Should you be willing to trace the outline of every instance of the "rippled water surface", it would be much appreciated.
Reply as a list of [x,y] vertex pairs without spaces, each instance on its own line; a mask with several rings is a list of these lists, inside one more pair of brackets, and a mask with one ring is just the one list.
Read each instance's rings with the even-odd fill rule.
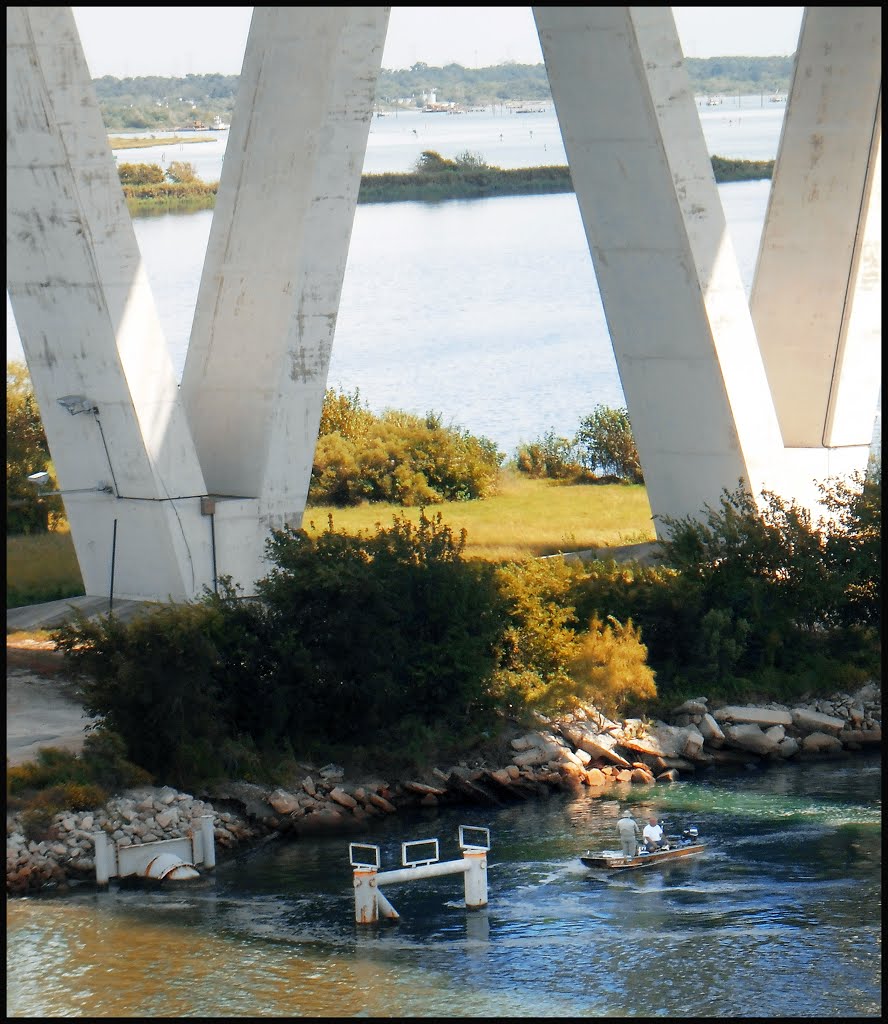
[[[791,765],[733,775],[710,774],[666,788],[628,787],[605,798],[559,796],[496,810],[433,811],[381,821],[358,836],[278,842],[226,863],[196,889],[147,893],[123,889],[8,901],[8,1013],[13,1016],[685,1016],[879,1016],[881,1005],[881,760],[866,756],[848,763]],[[355,925],[349,840],[380,844],[383,870],[399,866],[402,841],[437,837],[443,860],[458,859],[457,834],[460,823],[490,828],[489,907],[471,913],[464,908],[462,876],[453,875],[385,888],[401,920],[368,927]],[[630,800],[638,818],[655,808],[671,831],[696,823],[709,847],[695,860],[625,874],[586,870],[578,857],[588,849],[613,848],[620,799]]]

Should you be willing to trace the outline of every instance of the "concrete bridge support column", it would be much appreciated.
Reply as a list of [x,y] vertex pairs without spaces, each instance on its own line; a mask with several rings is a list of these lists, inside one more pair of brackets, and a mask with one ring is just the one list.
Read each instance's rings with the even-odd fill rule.
[[[803,461],[785,447],[769,375],[738,269],[669,8],[590,8],[534,7],[549,78],[655,519],[662,536],[660,517],[694,516],[741,481],[757,498],[765,488],[819,512],[815,479],[865,466],[866,448],[838,452],[821,439]],[[872,278],[879,259],[870,243],[876,230],[869,226],[859,242],[862,276]],[[849,358],[837,373],[851,394],[857,358]],[[860,318],[872,325],[872,302],[860,299]],[[787,171],[785,189],[799,188],[796,170]],[[818,87],[827,98],[832,88],[828,76],[820,75]],[[866,398],[870,434],[876,405]],[[872,102],[860,119],[872,129]],[[876,167],[871,156],[867,171],[865,180],[872,181]],[[829,303],[842,305],[842,297],[834,287]],[[839,31],[844,13],[835,14],[832,29]],[[870,89],[871,72],[855,80]],[[775,350],[784,344],[778,331],[772,340]],[[859,38],[866,30],[840,29]],[[853,187],[859,210],[863,192]],[[784,308],[793,301],[783,294]]]
[[692,516],[742,479],[754,494],[774,479],[782,443],[755,334],[670,9],[626,7],[534,7],[534,11],[551,86],[654,516]]
[[[389,14],[388,7],[256,7],[254,11],[224,163],[181,390],[208,486],[213,492],[254,497],[254,536],[244,538],[245,551],[260,550],[270,527],[300,526],[309,484],[345,267]],[[246,530],[251,511],[245,508],[241,522]]]
[[789,474],[842,472],[865,465],[871,440],[881,378],[881,10],[876,7],[808,7],[803,17],[794,77],[785,118],[750,302],[752,315],[787,450]]
[[[340,293],[390,8],[272,8],[254,10],[184,377],[178,388],[157,318],[70,8],[8,8],[8,287],[62,490],[78,489],[64,498],[87,593],[107,594],[113,572],[117,596],[160,600],[192,598],[226,574],[248,594],[267,569],[263,556],[269,528],[300,524],[308,488]],[[85,399],[73,418],[56,401],[71,394]],[[90,484],[109,480],[113,494],[88,489]]]
[[87,594],[109,595],[113,573],[115,596],[161,600],[189,598],[212,580],[210,528],[199,507],[205,484],[178,395],[176,383],[70,7],[7,7],[7,285],[54,464]]

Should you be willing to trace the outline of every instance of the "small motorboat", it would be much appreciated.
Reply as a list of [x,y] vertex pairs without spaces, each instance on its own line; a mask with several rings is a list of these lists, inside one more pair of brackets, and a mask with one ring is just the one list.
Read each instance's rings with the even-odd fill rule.
[[679,837],[667,837],[667,845],[656,851],[649,851],[641,846],[635,857],[625,857],[621,851],[603,851],[597,854],[588,851],[579,858],[585,866],[591,868],[602,868],[610,870],[642,868],[695,856],[705,851],[707,844],[699,842],[697,827],[687,828]]

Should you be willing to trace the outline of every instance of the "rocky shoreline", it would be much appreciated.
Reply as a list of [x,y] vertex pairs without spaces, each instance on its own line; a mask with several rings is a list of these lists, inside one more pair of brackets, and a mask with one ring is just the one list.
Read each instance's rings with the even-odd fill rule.
[[200,830],[200,816],[213,814],[218,861],[265,840],[324,832],[361,833],[374,818],[418,808],[457,805],[497,807],[546,796],[559,789],[594,797],[623,792],[627,785],[657,787],[700,771],[793,761],[852,757],[855,751],[881,751],[881,690],[875,680],[852,694],[839,692],[826,699],[807,699],[790,706],[772,702],[754,706],[712,705],[704,696],[675,707],[667,722],[630,719],[615,723],[590,706],[557,721],[540,718],[536,729],[515,732],[506,754],[430,769],[422,777],[394,782],[375,779],[347,780],[343,769],[331,763],[319,769],[305,765],[306,776],[285,790],[239,781],[217,784],[197,797],[168,787],[134,789],[111,799],[102,808],[75,809],[57,814],[44,837],[28,839],[21,813],[7,814],[7,894],[15,896],[95,884],[94,834],[101,830],[121,846],[178,838]]

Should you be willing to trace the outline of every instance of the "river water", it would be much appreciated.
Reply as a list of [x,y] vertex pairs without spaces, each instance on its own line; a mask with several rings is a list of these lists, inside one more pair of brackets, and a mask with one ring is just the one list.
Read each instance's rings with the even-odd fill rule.
[[[7,1013],[11,1016],[194,1017],[433,1017],[879,1017],[881,1008],[881,759],[863,755],[848,761],[780,766],[727,774],[712,771],[669,787],[624,786],[601,798],[562,795],[497,810],[430,810],[378,821],[358,835],[274,842],[238,861],[230,859],[196,889],[147,893],[118,888],[7,901]],[[490,828],[487,909],[467,912],[459,874],[385,888],[401,919],[372,926],[355,925],[349,841],[379,844],[383,871],[399,866],[402,841],[439,838],[441,861],[458,859],[459,824]],[[614,849],[620,801],[629,801],[639,821],[655,808],[671,833],[694,823],[709,846],[702,857],[625,874],[585,869],[578,858],[587,850]]]

